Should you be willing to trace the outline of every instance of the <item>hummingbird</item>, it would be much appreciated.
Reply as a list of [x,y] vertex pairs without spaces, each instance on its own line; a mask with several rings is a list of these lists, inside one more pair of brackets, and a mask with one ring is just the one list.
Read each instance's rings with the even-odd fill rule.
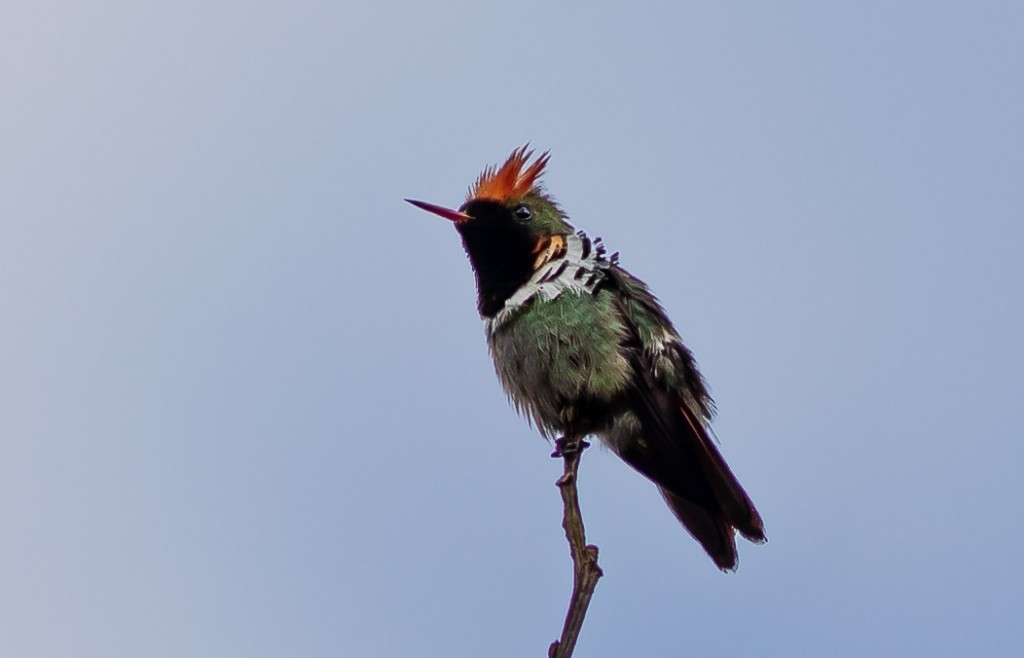
[[618,253],[609,255],[600,238],[592,238],[569,223],[568,217],[541,182],[551,152],[535,157],[528,145],[515,150],[502,165],[484,168],[458,210],[406,198],[407,202],[453,222],[475,274],[479,310],[497,375],[514,408],[534,424],[545,438],[593,436],[634,469],[654,483],[677,519],[723,571],[737,569],[736,532],[757,544],[766,541],[762,518],[713,442],[710,424],[716,409],[694,357],[646,284],[619,265]]

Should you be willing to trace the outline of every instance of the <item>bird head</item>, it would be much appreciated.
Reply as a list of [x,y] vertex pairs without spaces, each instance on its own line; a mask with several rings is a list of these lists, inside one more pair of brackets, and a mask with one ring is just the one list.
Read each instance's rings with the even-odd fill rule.
[[525,146],[514,151],[500,167],[491,166],[485,169],[470,188],[466,201],[456,210],[420,201],[405,199],[411,204],[452,221],[462,238],[464,247],[476,274],[479,310],[484,317],[491,317],[499,311],[507,298],[529,279],[536,270],[546,263],[565,254],[567,236],[573,233],[573,228],[553,198],[546,193],[540,181],[549,158],[548,152],[533,159],[534,152]]

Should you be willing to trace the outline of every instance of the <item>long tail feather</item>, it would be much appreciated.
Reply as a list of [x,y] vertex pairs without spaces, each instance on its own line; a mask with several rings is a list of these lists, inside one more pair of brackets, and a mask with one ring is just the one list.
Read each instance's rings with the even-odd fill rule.
[[733,526],[716,517],[713,513],[702,507],[675,495],[660,486],[659,490],[676,517],[694,539],[698,541],[719,568],[723,570],[735,570],[738,563],[738,557],[734,534]]
[[762,519],[748,496],[714,444],[703,424],[694,418],[682,399],[674,392],[659,390],[653,386],[639,386],[634,394],[634,408],[640,420],[642,435],[617,447],[616,451],[624,460],[659,486],[666,501],[677,518],[722,569],[735,569],[737,563],[734,528],[750,541],[761,542],[766,540]]
[[[759,514],[712,440],[707,423],[713,412],[713,403],[692,355],[682,342],[660,304],[643,283],[617,265],[609,269],[609,286],[616,291],[620,321],[629,331],[624,347],[632,359],[633,379],[627,391],[626,405],[639,422],[639,429],[627,422],[621,426],[633,428],[613,441],[614,450],[629,464],[656,484],[676,517],[722,569],[735,569],[737,562],[735,530],[753,542],[765,542],[764,525]],[[652,332],[652,326],[661,328],[661,332]],[[671,340],[665,341],[666,330]]]
[[681,406],[681,411],[697,444],[697,455],[702,463],[704,473],[715,493],[717,501],[728,523],[735,527],[744,537],[753,542],[762,542],[766,540],[763,522],[753,503],[734,475],[703,426],[694,421],[685,406]]

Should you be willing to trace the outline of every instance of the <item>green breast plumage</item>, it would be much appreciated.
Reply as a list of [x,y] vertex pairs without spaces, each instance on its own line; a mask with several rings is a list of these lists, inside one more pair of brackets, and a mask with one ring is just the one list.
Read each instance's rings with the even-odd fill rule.
[[[566,414],[581,406],[606,405],[623,391],[630,379],[631,367],[619,348],[628,338],[628,329],[621,321],[615,307],[614,292],[602,290],[595,293],[568,291],[551,298],[535,297],[499,324],[492,324],[488,333],[489,344],[499,379],[518,411],[526,413],[546,435],[551,436],[565,431]],[[590,417],[588,432],[599,431],[605,419]]]

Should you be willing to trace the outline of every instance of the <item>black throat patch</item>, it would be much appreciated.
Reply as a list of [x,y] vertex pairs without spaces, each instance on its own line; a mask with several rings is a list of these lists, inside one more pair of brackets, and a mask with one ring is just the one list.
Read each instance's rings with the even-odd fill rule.
[[534,271],[536,240],[525,226],[513,216],[509,210],[497,202],[478,200],[465,204],[461,210],[475,219],[455,224],[475,273],[478,292],[478,308],[482,317],[493,318],[503,307],[506,300],[528,281]]

